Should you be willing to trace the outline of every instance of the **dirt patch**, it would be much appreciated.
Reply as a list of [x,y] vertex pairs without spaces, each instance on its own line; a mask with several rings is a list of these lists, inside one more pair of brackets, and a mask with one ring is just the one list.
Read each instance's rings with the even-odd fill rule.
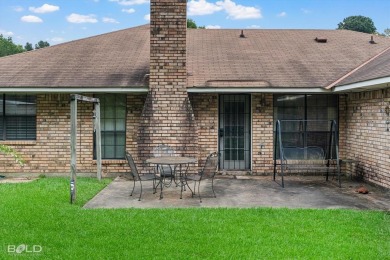
[[0,184],[5,183],[20,183],[31,182],[37,179],[38,178],[23,177],[9,178],[11,177],[6,177],[4,178],[0,178]]

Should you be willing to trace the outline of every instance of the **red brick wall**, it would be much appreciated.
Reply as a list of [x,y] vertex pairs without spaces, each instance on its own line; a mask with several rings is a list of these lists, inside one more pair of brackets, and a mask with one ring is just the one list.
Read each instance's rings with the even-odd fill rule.
[[252,97],[252,165],[252,174],[257,175],[270,174],[273,170],[273,94],[253,94]]
[[[252,97],[252,152],[252,174],[257,175],[270,174],[273,170],[273,98],[272,94],[253,94]],[[192,94],[190,97],[194,108],[194,112],[197,124],[198,131],[199,157],[201,159],[205,158],[210,152],[218,151],[218,94]]]
[[[70,174],[70,117],[69,94],[48,94],[46,95],[37,95],[37,137],[35,141],[4,141],[0,143],[9,145],[18,151],[27,164],[22,168],[17,165],[10,156],[0,156],[0,162],[2,165],[1,173],[23,173],[23,175],[35,175],[44,174],[51,175],[58,174],[65,175]],[[89,103],[78,102],[77,156],[77,165],[78,173],[96,173],[96,163],[93,159],[93,130],[92,115],[93,105]],[[127,149],[134,153],[138,150],[137,142],[138,134],[138,127],[143,106],[146,96],[145,94],[128,94],[127,99],[126,141]],[[117,173],[128,171],[128,167],[125,160],[103,160],[103,176],[111,175]]]
[[[387,131],[386,120],[390,120],[385,112],[385,107],[390,105],[390,88],[369,92],[353,93],[348,94],[345,103],[345,118],[340,118],[340,120],[345,122],[346,133],[344,154],[347,158],[356,159],[360,162],[357,168],[356,174],[371,182],[385,187],[390,188],[390,131]],[[354,169],[347,168],[350,171]]]
[[210,153],[214,152],[218,152],[218,94],[191,94],[190,97],[191,103],[193,106],[194,114],[196,121],[197,125],[198,143],[198,150],[199,164],[200,166],[204,164],[204,160]]

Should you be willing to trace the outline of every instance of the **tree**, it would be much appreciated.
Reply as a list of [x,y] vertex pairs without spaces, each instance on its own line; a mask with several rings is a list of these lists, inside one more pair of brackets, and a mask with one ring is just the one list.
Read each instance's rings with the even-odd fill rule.
[[44,47],[48,47],[51,45],[46,41],[41,41],[43,40],[39,41],[36,45],[35,43],[35,49],[46,48]]
[[192,19],[187,19],[187,28],[190,28],[197,29],[197,26],[194,20]]
[[5,39],[1,33],[0,36],[0,57],[20,53],[25,51],[21,45],[18,45],[14,44],[11,37],[6,38]]
[[337,29],[342,29],[355,31],[372,34],[376,32],[376,28],[374,25],[374,23],[371,18],[359,15],[360,16],[350,16],[344,19],[343,22],[339,23]]
[[33,48],[32,43],[27,42],[25,46],[24,45],[24,49],[27,51],[29,51],[33,50]]
[[187,19],[187,28],[200,29],[205,29],[205,26],[197,26],[196,22],[192,19]]

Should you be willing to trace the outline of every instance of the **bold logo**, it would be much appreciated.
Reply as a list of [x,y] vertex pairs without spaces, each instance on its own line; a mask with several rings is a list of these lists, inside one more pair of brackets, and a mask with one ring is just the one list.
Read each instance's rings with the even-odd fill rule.
[[21,244],[17,246],[15,245],[8,245],[7,252],[10,253],[22,254],[23,253],[38,253],[42,252],[43,247],[39,245],[31,245]]

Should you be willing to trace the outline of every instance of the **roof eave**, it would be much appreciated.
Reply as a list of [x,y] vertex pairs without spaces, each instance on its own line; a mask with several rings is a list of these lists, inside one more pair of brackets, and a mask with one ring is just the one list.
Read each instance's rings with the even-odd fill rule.
[[149,89],[146,87],[11,87],[0,87],[0,93],[24,93],[45,94],[52,93],[56,94],[79,93],[147,93]]
[[265,87],[258,88],[254,88],[230,87],[226,88],[222,87],[190,87],[186,89],[190,93],[222,93],[220,94],[227,93],[318,93],[316,94],[323,93],[331,93],[333,90],[328,90],[321,87],[305,88],[304,87],[298,88],[281,88],[273,87],[263,88]]
[[349,84],[341,85],[337,86],[333,88],[333,91],[338,93],[343,92],[355,92],[368,91],[386,88],[390,87],[390,76],[386,77],[374,79]]

